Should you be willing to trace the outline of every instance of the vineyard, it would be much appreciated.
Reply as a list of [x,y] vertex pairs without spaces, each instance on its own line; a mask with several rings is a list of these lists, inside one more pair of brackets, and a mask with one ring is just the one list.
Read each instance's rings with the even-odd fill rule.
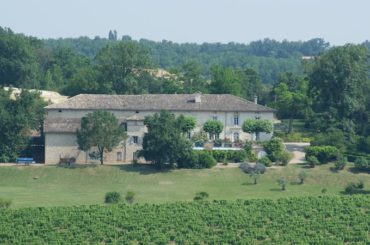
[[370,244],[370,197],[363,195],[350,196],[297,197],[274,200],[240,200],[232,202],[226,201],[198,202],[180,202],[168,204],[138,204],[130,206],[125,205],[65,207],[45,208],[30,208],[15,210],[6,210],[0,211],[0,244],[84,244],[88,243],[151,244],[221,244],[225,243],[244,244],[269,244],[273,243],[296,244],[340,244],[345,243]]

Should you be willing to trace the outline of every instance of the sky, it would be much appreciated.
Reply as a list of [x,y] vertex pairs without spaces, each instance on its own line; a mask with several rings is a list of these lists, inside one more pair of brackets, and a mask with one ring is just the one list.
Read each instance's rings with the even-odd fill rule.
[[248,43],[252,41],[268,38],[279,40],[302,41],[320,37],[334,45],[342,45],[346,43],[360,43],[366,40],[370,40],[370,0],[131,0],[16,0],[1,0],[0,27],[10,27],[14,32],[42,38],[51,38],[88,36],[92,38],[96,36],[107,37],[109,30],[117,30],[118,36],[128,35],[137,40],[143,38],[156,41],[167,40],[180,43],[189,42],[220,42],[224,43],[231,42]]

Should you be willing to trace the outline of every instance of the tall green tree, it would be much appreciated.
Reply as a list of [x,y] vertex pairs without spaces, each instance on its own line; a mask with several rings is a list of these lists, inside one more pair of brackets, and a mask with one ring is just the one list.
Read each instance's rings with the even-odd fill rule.
[[331,48],[328,52],[324,53],[316,58],[309,76],[309,95],[312,99],[313,103],[313,109],[317,116],[322,118],[325,117],[335,119],[335,125],[329,125],[321,120],[320,127],[325,129],[331,126],[336,126],[347,132],[353,133],[360,128],[363,123],[368,124],[363,120],[367,95],[364,86],[368,84],[367,81],[369,77],[368,60],[368,53],[365,47],[357,45],[344,45],[346,46]]
[[102,110],[98,110],[93,112],[89,113],[81,119],[81,128],[77,132],[77,142],[80,149],[84,151],[88,151],[92,148],[95,149],[100,162],[102,166],[104,162],[104,153],[112,151],[116,147],[118,146],[120,142],[124,141],[127,137],[126,133],[123,128],[118,122],[118,120],[113,113],[106,111]]
[[162,111],[161,112],[145,118],[144,123],[148,130],[143,139],[143,148],[139,155],[142,156],[148,161],[152,162],[158,169],[160,169],[166,166],[181,162],[185,159],[190,159],[192,154],[192,143],[184,137],[173,113]]
[[211,93],[218,94],[227,94],[240,95],[241,93],[240,77],[234,69],[218,66],[214,66],[211,68],[212,80],[212,81],[209,89]]
[[279,118],[284,119],[288,119],[288,133],[291,133],[292,131],[293,120],[299,118],[303,118],[307,116],[309,112],[310,108],[310,101],[307,95],[308,85],[308,81],[305,79],[296,76],[291,73],[286,73],[281,76],[278,83],[273,90],[274,95],[275,99],[273,106],[278,110],[278,114]]
[[22,92],[13,99],[11,99],[11,91],[6,91],[0,87],[0,162],[6,162],[15,161],[16,158],[20,156],[21,152],[27,148],[30,142],[30,136],[32,131],[41,131],[42,125],[44,118],[44,112],[43,107],[47,105],[41,98],[39,93],[22,90]]
[[107,92],[109,93],[114,92],[118,94],[131,94],[140,93],[139,81],[137,78],[145,69],[151,67],[151,63],[148,51],[132,42],[119,42],[114,44],[108,45],[101,50],[97,55],[95,59],[98,79],[102,92]]

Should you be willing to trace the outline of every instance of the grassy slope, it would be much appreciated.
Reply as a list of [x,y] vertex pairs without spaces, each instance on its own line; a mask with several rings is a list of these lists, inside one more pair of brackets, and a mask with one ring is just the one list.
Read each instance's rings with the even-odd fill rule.
[[[296,184],[298,173],[302,170],[302,166],[296,165],[270,170],[260,178],[258,185],[251,185],[252,180],[237,168],[194,170],[176,170],[169,172],[157,172],[145,167],[134,167],[128,166],[95,166],[77,167],[73,169],[54,166],[38,166],[0,167],[0,198],[11,199],[13,202],[12,207],[56,206],[97,204],[102,203],[105,193],[109,191],[118,191],[122,193],[129,191],[135,191],[137,202],[144,202],[161,203],[171,201],[183,201],[192,200],[196,192],[205,191],[209,193],[211,199],[225,199],[230,200],[256,198],[274,198],[294,196],[320,195],[323,188],[327,189],[329,194],[339,194],[349,181],[364,180],[365,188],[369,191],[370,181],[369,174],[354,174],[347,170],[335,173],[330,170],[331,165],[320,166],[313,169],[304,169],[310,174],[304,186]],[[275,179],[281,176],[287,177],[289,183],[285,192],[280,191]]]

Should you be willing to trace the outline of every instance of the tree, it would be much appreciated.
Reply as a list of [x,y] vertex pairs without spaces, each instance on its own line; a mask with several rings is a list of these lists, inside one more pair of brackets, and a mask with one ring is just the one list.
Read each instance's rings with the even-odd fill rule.
[[181,115],[177,117],[176,121],[181,132],[184,134],[191,132],[195,127],[196,125],[196,119],[192,117],[188,116]]
[[185,93],[189,93],[189,94],[197,92],[205,92],[207,91],[206,86],[206,80],[203,76],[202,73],[202,69],[200,65],[196,62],[194,61],[191,61],[184,63],[181,67],[180,77],[181,81],[184,81],[183,88],[183,92]]
[[277,181],[278,185],[280,186],[282,191],[286,190],[286,181],[284,177],[280,177]]
[[148,130],[143,139],[143,148],[140,153],[147,161],[151,161],[159,170],[165,166],[172,165],[182,160],[192,158],[192,143],[183,136],[174,114],[166,111],[161,111],[161,112],[145,118],[144,123]]
[[123,128],[119,125],[118,120],[113,113],[106,111],[102,110],[98,110],[91,113],[89,113],[81,119],[81,129],[77,131],[77,141],[79,148],[84,151],[88,151],[92,148],[96,148],[97,156],[100,162],[102,166],[104,162],[104,153],[112,151],[120,142],[124,141],[127,137],[126,133]]
[[267,133],[271,133],[273,128],[272,123],[268,120],[262,119],[249,119],[245,120],[242,126],[242,129],[243,131],[251,134],[251,133],[255,133],[256,137],[256,141],[259,141],[260,139],[260,133],[262,132]]
[[332,118],[333,122],[326,120],[321,120],[319,125],[321,130],[325,130],[330,127],[337,127],[348,133],[352,133],[359,131],[368,124],[364,113],[367,95],[364,88],[368,86],[368,53],[365,47],[358,45],[344,45],[346,46],[333,48],[316,58],[313,66],[309,74],[309,95],[312,99],[313,103],[313,109],[317,117],[323,117]]
[[278,114],[279,118],[285,118],[289,119],[288,128],[288,133],[292,132],[293,119],[298,118],[302,118],[306,116],[310,107],[310,103],[307,95],[308,85],[308,81],[302,78],[295,76],[291,73],[287,73],[281,76],[278,84],[273,90],[275,98],[274,106],[278,109]]
[[211,69],[212,77],[212,82],[210,85],[210,92],[216,94],[227,94],[240,95],[241,93],[240,77],[234,69],[226,67],[217,66],[213,66]]
[[208,133],[209,133],[210,137],[210,139],[215,139],[219,138],[219,134],[221,133],[223,129],[223,125],[220,121],[216,120],[209,120],[205,122],[203,126],[203,130]]
[[301,171],[298,175],[299,181],[300,179],[300,184],[303,184],[306,179],[308,176],[307,172],[303,171]]
[[144,49],[132,42],[119,42],[114,44],[108,45],[101,50],[97,55],[95,59],[96,63],[97,75],[101,88],[100,91],[106,93],[110,93],[114,92],[118,94],[136,94],[141,92],[138,79],[139,75],[146,71],[144,69],[151,67],[151,63],[148,51]]
[[15,96],[15,100],[10,98],[12,91],[6,91],[0,87],[0,162],[9,162],[13,161],[29,146],[30,140],[30,132],[35,131],[40,132],[41,130],[44,118],[44,110],[43,108],[46,104],[37,92],[30,92],[27,90],[22,90],[20,94]]
[[260,171],[256,170],[252,171],[249,175],[254,181],[255,186],[257,184],[257,180],[259,179],[261,175]]

